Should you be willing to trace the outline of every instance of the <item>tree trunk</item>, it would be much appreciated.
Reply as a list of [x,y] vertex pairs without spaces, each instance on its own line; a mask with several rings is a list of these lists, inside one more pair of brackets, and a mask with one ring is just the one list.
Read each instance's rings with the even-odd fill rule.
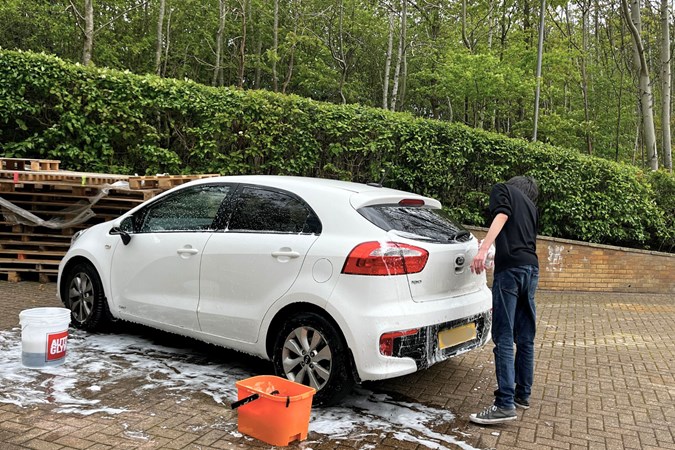
[[389,22],[388,35],[388,45],[387,49],[384,73],[383,91],[383,95],[382,108],[387,110],[388,104],[389,80],[393,49],[394,20],[394,12],[392,8],[388,15]]
[[[641,131],[641,125],[640,120],[636,120],[636,127],[634,145],[632,159],[632,164],[635,165],[637,160],[637,152],[641,147],[640,143]],[[641,115],[640,100],[641,99],[637,98],[636,105],[636,117],[640,117]]]
[[[402,110],[405,103],[406,96],[407,80],[408,67],[407,60],[408,53],[407,50],[407,44],[404,49],[403,58],[401,77],[398,99],[399,110]],[[407,42],[407,32],[404,30],[403,37]],[[405,20],[403,24],[407,24],[407,20]]]
[[492,48],[493,35],[494,31],[493,26],[494,22],[494,18],[493,18],[495,2],[490,2],[487,20],[488,26],[487,47],[490,52]]
[[665,168],[672,172],[671,130],[670,122],[671,112],[671,63],[669,19],[669,0],[661,0],[661,28],[662,32],[661,51],[661,72],[662,94],[662,122],[663,126],[662,137],[662,147],[664,155],[664,164]]
[[161,75],[161,63],[163,44],[163,28],[165,9],[165,0],[160,0],[159,11],[159,15],[157,25],[157,41],[155,63],[155,72],[157,75]]
[[344,23],[344,3],[340,0],[339,9],[339,62],[341,66],[341,73],[339,85],[339,93],[343,104],[346,104],[346,98],[344,94],[344,85],[346,81],[347,71],[348,66],[344,49],[344,31],[343,27]]
[[617,112],[616,138],[615,151],[615,161],[619,162],[620,141],[621,129],[622,106],[623,88],[623,84],[624,72],[622,69],[620,72],[618,101]]
[[94,23],[93,0],[85,0],[84,15],[85,26],[84,31],[84,41],[82,63],[85,66],[90,64],[92,60],[94,33]]
[[226,0],[219,0],[219,23],[216,35],[215,61],[212,82],[212,86],[223,85],[222,67],[223,53],[223,38],[225,25],[226,7]]
[[291,49],[290,55],[289,56],[289,60],[288,64],[286,77],[282,86],[282,93],[285,94],[290,83],[293,74],[295,58],[294,59],[295,53],[295,43]]
[[407,0],[401,0],[401,16],[399,38],[398,57],[395,70],[394,79],[394,84],[391,99],[391,110],[396,112],[396,106],[400,81],[401,67],[403,64],[406,42],[407,12]]
[[546,0],[541,0],[540,13],[540,17],[537,58],[536,75],[536,85],[535,98],[532,141],[536,142],[537,140],[540,96],[541,72],[543,53],[544,27],[545,21]]
[[166,34],[165,42],[166,42],[164,49],[164,62],[161,76],[165,78],[168,62],[168,56],[169,54],[170,42],[171,18],[173,10],[170,7],[167,19]]
[[503,8],[501,12],[501,17],[499,20],[500,40],[499,59],[502,62],[507,46],[507,41],[508,33],[512,25],[511,18],[508,13],[507,2],[502,2]]
[[641,29],[640,4],[639,0],[634,0],[631,4],[630,11],[626,0],[621,0],[622,7],[626,23],[633,37],[634,47],[634,62],[639,72],[639,94],[642,113],[643,130],[646,149],[649,160],[650,167],[653,171],[658,169],[658,158],[656,148],[656,139],[653,114],[653,110],[651,86],[649,71],[646,59],[645,52],[641,37]]
[[[327,35],[325,41],[333,59],[339,68],[340,74],[338,89],[338,93],[341,99],[342,104],[346,104],[346,98],[344,94],[344,87],[351,62],[347,60],[347,53],[345,49],[344,18],[344,4],[343,0],[337,0],[335,6],[331,11],[329,21],[326,26]],[[337,33],[335,29],[334,21],[337,15]]]
[[294,70],[295,54],[297,43],[297,38],[300,19],[300,5],[296,3],[294,10],[295,12],[293,33],[293,43],[290,50],[289,60],[288,64],[286,77],[282,87],[282,93],[285,94],[290,83]]
[[[582,6],[582,52],[580,60],[581,79],[584,109],[584,115],[587,126],[590,124],[590,119],[588,87],[587,66],[588,38],[588,17],[590,5],[585,0]],[[588,129],[586,126],[587,129],[584,131],[588,154],[592,156],[593,150],[592,138]]]
[[239,88],[243,88],[244,84],[245,66],[246,45],[247,31],[247,25],[246,4],[244,0],[240,0],[241,11],[242,21],[242,31],[240,47],[239,54],[239,63],[238,86]]
[[273,44],[272,61],[272,65],[273,91],[278,93],[278,79],[277,70],[278,48],[279,19],[279,0],[274,0],[274,7],[273,30]]
[[467,7],[466,0],[462,0],[461,9],[461,30],[462,40],[465,46],[469,51],[469,53],[473,53],[472,46],[467,37],[466,32],[466,11]]
[[249,19],[250,23],[258,25],[254,27],[255,32],[254,34],[255,44],[250,46],[255,49],[257,62],[255,67],[253,85],[254,89],[261,89],[263,60],[263,34],[264,30],[261,25],[262,19],[260,14],[253,15],[254,9],[249,2],[249,11],[250,15]]

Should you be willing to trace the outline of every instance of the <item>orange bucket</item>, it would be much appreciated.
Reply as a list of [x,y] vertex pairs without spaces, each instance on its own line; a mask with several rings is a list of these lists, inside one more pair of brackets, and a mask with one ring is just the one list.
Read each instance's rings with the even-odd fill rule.
[[238,401],[231,405],[233,409],[238,407],[238,428],[240,432],[275,446],[286,446],[296,440],[301,441],[307,438],[312,399],[316,391],[314,388],[297,383],[281,377],[262,375],[235,382],[238,389]]

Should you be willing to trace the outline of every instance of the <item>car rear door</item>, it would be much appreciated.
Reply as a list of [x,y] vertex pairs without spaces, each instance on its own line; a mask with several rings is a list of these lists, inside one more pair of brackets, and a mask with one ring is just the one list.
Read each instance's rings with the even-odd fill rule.
[[278,189],[249,185],[241,185],[231,206],[226,230],[214,234],[206,246],[202,260],[200,283],[201,287],[198,316],[202,331],[230,339],[256,343],[262,319],[271,305],[288,291],[296,279],[309,249],[316,240],[321,230],[320,222],[310,207],[296,195]]

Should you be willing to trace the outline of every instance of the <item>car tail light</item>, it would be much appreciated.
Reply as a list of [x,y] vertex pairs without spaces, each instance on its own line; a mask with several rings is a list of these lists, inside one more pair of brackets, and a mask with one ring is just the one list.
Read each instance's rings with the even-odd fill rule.
[[345,262],[342,273],[346,274],[383,276],[392,275],[411,274],[421,272],[425,267],[429,254],[425,249],[403,243],[370,241],[360,244],[351,251]]
[[404,336],[409,336],[417,334],[419,330],[417,329],[410,329],[408,330],[391,332],[383,334],[380,338],[380,342],[379,344],[380,350],[380,354],[387,356],[392,356],[394,349],[394,344],[395,340]]
[[403,199],[398,202],[399,206],[424,206],[425,202],[421,199]]

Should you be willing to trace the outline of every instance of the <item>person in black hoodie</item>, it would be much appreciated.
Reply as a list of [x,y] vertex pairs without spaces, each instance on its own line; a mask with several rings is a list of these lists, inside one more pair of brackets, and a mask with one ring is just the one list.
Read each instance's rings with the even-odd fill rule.
[[[497,383],[494,404],[469,417],[470,421],[480,424],[490,424],[506,422],[517,418],[516,407],[528,409],[534,374],[534,340],[536,329],[536,312],[534,294],[538,284],[539,272],[536,244],[538,217],[537,203],[538,189],[536,181],[532,177],[517,176],[504,183],[498,183],[491,189],[489,209],[493,218],[488,231],[471,265],[471,271],[479,274],[486,269],[486,261],[489,248],[494,242],[496,249],[494,258],[492,338],[494,343],[495,367]],[[514,342],[516,347],[514,358]]]

